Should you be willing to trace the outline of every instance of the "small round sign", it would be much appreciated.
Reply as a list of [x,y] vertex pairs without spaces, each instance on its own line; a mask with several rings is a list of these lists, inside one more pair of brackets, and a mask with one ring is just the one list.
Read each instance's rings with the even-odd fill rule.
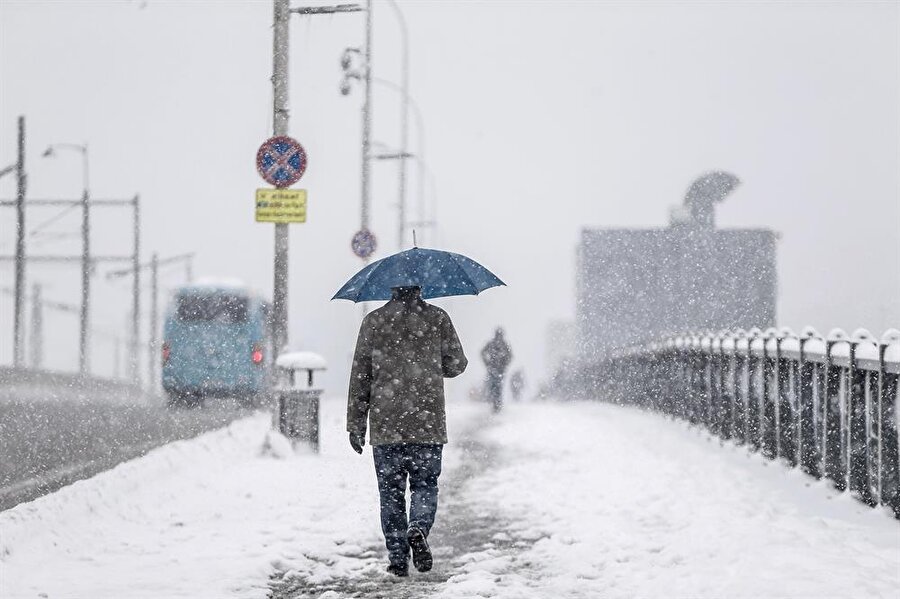
[[370,257],[374,252],[377,246],[377,241],[374,234],[370,231],[366,229],[361,229],[355,233],[351,241],[351,247],[355,255],[363,259]]
[[303,147],[293,138],[286,136],[276,136],[265,141],[258,150],[256,160],[257,169],[261,177],[270,184],[278,188],[286,188],[297,182],[303,175],[307,166],[307,156]]

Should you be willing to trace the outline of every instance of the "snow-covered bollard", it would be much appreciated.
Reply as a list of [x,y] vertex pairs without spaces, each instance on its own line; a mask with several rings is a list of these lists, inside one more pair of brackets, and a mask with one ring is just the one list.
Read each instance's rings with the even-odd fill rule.
[[311,352],[298,351],[280,354],[275,363],[283,375],[278,378],[281,382],[276,392],[277,400],[276,429],[282,434],[293,441],[307,442],[315,452],[319,451],[319,403],[322,390],[314,387],[314,372],[326,370],[327,366],[325,359],[319,355]]

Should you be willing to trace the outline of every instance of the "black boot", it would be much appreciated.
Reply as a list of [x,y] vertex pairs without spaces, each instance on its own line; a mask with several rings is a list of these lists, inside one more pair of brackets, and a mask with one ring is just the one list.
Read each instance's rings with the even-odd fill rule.
[[407,537],[412,553],[413,564],[419,572],[427,572],[431,570],[433,565],[433,558],[424,533],[419,527],[410,527],[407,533]]
[[409,573],[408,563],[391,563],[387,568],[387,572],[399,577],[407,577]]

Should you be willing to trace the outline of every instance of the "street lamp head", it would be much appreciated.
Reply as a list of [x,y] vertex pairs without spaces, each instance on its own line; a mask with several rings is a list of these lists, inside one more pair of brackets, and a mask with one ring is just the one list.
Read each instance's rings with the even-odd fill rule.
[[55,155],[55,152],[53,146],[48,146],[46,150],[43,152],[42,157],[50,157]]

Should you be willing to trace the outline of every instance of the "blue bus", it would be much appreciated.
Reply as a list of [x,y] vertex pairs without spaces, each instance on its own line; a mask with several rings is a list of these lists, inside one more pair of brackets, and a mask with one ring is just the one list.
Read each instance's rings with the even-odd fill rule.
[[220,284],[206,285],[201,284],[179,288],[175,293],[166,312],[162,351],[162,384],[170,406],[199,404],[205,397],[234,397],[249,405],[255,404],[269,390],[273,363],[271,333],[268,303],[241,287]]

